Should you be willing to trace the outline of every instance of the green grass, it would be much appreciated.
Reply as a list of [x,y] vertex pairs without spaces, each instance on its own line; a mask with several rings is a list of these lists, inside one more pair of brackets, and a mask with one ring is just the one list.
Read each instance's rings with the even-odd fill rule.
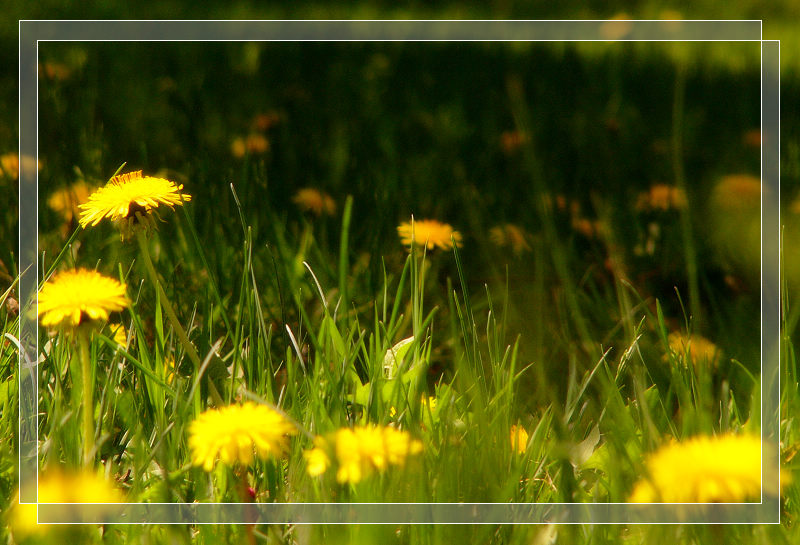
[[[252,45],[46,44],[41,59],[71,66],[70,78],[41,84],[40,253],[45,270],[90,266],[128,283],[132,306],[117,316],[134,335],[124,349],[116,347],[106,326],[92,340],[97,461],[134,502],[240,501],[236,483],[244,471],[259,501],[504,502],[624,502],[644,470],[643,458],[671,437],[758,430],[758,275],[742,234],[752,217],[741,211],[731,232],[711,190],[722,175],[758,171],[758,150],[743,144],[743,135],[758,125],[758,71],[708,63],[672,63],[672,51],[622,46],[618,49],[434,44]],[[48,196],[79,179],[102,184],[124,161],[151,174],[167,167],[167,176],[183,184],[193,200],[170,214],[146,243],[160,284],[203,363],[194,362],[167,315],[135,241],[123,243],[110,223],[77,232],[46,205]],[[248,399],[279,406],[301,429],[282,460],[259,460],[243,470],[219,466],[212,474],[191,465],[187,427],[205,408]],[[368,422],[397,425],[422,441],[425,450],[404,465],[350,486],[306,475],[303,453],[313,436]],[[41,466],[79,465],[83,444],[72,342],[41,330],[40,351],[51,341],[39,369]],[[444,526],[257,526],[255,542],[549,543],[548,527]],[[558,526],[556,543],[791,543],[797,540],[799,486],[784,490],[781,526]],[[217,543],[247,541],[247,527],[118,526],[66,529],[79,542]],[[796,470],[798,387],[794,343],[800,312],[791,297],[797,287],[788,260],[783,305],[782,455],[788,470]],[[0,360],[0,495],[4,512],[15,493],[16,355],[13,342],[5,342]],[[412,215],[446,220],[466,236],[463,247],[412,254],[400,245],[395,226]],[[710,338],[723,352],[715,367],[682,363],[686,356],[669,350],[668,334],[677,331]],[[232,139],[249,134],[254,114],[275,111],[280,121],[266,131],[270,151],[237,159],[229,152]],[[637,211],[636,197],[657,181],[685,186],[689,209]],[[297,188],[314,186],[333,194],[339,210],[331,217],[300,212],[291,199]],[[528,230],[530,250],[519,255],[490,241],[489,227],[509,221]],[[604,222],[603,236],[589,236],[573,229],[571,213],[556,206],[556,194],[579,207],[581,219]],[[383,370],[387,350],[411,336],[415,339],[392,379]],[[513,453],[508,430],[521,424],[531,436],[525,454]],[[503,150],[502,134],[512,130],[528,135],[518,150]],[[4,331],[15,337],[19,321],[3,306]],[[59,529],[30,541],[64,540]],[[15,278],[13,250],[2,260]],[[796,156],[789,155],[787,169],[800,169]],[[435,396],[433,411],[420,400]]]

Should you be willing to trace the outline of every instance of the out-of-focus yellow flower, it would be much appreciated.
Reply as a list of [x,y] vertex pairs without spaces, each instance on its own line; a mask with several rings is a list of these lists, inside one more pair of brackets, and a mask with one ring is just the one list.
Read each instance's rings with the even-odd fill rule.
[[10,507],[9,517],[6,523],[9,525],[16,540],[20,539],[39,532],[43,533],[46,529],[45,525],[38,525],[37,520],[37,504],[19,504],[19,492],[16,497]]
[[333,198],[328,194],[313,188],[302,188],[294,195],[292,199],[302,210],[309,211],[318,216],[320,216],[324,213],[328,215],[333,215],[336,211],[336,204]]
[[663,21],[663,25],[665,29],[671,32],[677,32],[681,27],[683,18],[681,13],[675,10],[669,9],[664,9],[659,14],[659,18]]
[[414,439],[406,432],[390,427],[379,427],[370,425],[351,428],[341,428],[334,433],[330,441],[320,438],[315,439],[315,447],[304,454],[308,463],[307,470],[310,475],[316,476],[325,472],[331,464],[331,459],[328,455],[331,449],[338,467],[336,477],[339,483],[356,483],[376,472],[382,473],[390,466],[403,466],[408,456],[417,454],[422,451],[422,443]]
[[526,133],[519,131],[506,131],[501,134],[501,146],[504,152],[508,155],[510,155],[514,153],[527,143],[529,139]]
[[[437,406],[437,398],[433,396],[426,396],[423,394],[420,399],[421,407],[423,411],[427,411],[434,412]],[[394,406],[390,406],[388,412],[390,417],[394,418],[397,414],[397,411]]]
[[438,247],[444,250],[452,249],[453,245],[453,240],[455,240],[456,246],[461,247],[462,235],[457,231],[453,230],[451,225],[434,220],[422,219],[424,220],[413,220],[410,222],[403,222],[396,228],[403,244],[410,247],[413,243],[418,247],[425,247],[429,250]]
[[602,38],[611,41],[618,40],[630,33],[632,26],[631,18],[626,12],[619,12],[603,23],[600,26],[599,32]]
[[599,220],[591,220],[587,218],[580,217],[576,217],[571,220],[571,224],[574,230],[587,238],[601,238],[605,233],[605,226],[603,222]]
[[193,465],[202,466],[205,471],[211,471],[218,460],[229,465],[236,463],[248,464],[252,462],[256,451],[260,457],[277,457],[288,451],[288,436],[296,433],[295,427],[281,414],[265,405],[248,402],[241,405],[233,405],[218,409],[210,409],[201,414],[191,424],[189,430],[189,445],[192,451]]
[[688,357],[695,366],[702,364],[707,364],[713,366],[721,352],[717,346],[709,340],[695,333],[690,338],[678,331],[669,333],[668,340],[670,350],[680,357],[684,363],[688,352]]
[[721,209],[732,211],[758,210],[760,206],[761,190],[761,183],[760,178],[746,174],[737,174],[723,177],[717,184],[712,193],[712,199]]
[[113,323],[109,325],[113,336],[112,338],[114,342],[124,348],[127,346],[128,332],[124,324],[120,323]]
[[[77,473],[70,473],[59,471],[50,471],[44,473],[38,481],[38,503],[120,503],[124,501],[124,494],[109,481],[93,472],[85,471]],[[19,493],[11,507],[10,525],[16,539],[20,539],[33,534],[46,532],[51,526],[45,524],[37,525],[37,506],[33,504],[19,504]]]
[[525,230],[518,226],[513,224],[504,224],[498,226],[492,227],[489,231],[490,240],[499,247],[510,247],[514,253],[518,255],[522,253],[532,251],[528,241],[529,235]]
[[640,193],[637,199],[636,205],[636,209],[641,211],[656,210],[684,209],[689,204],[685,192],[680,188],[663,184],[654,184],[648,191]]
[[327,453],[327,443],[323,437],[318,436],[314,440],[314,448],[303,452],[307,465],[307,473],[313,477],[319,476],[325,473],[329,467],[331,463],[330,459]]
[[40,77],[57,81],[63,81],[68,80],[72,73],[72,69],[65,64],[56,62],[45,62],[43,63],[39,63],[39,73]]
[[38,315],[43,326],[76,326],[86,320],[107,320],[110,312],[119,311],[128,306],[129,302],[126,293],[126,285],[92,270],[77,269],[60,272],[43,285],[38,295]]
[[79,206],[87,201],[90,193],[90,188],[85,181],[79,181],[71,186],[55,192],[48,198],[48,207],[62,217],[65,222],[70,222],[81,213]]
[[91,194],[85,204],[79,205],[82,211],[80,221],[81,227],[94,226],[107,217],[118,224],[123,238],[130,236],[135,228],[141,225],[148,229],[155,226],[155,221],[158,217],[158,209],[163,205],[172,209],[177,205],[179,206],[192,199],[190,195],[181,193],[183,186],[163,178],[142,175],[142,171],[136,171],[112,177],[108,183]]
[[512,451],[515,453],[524,454],[527,448],[529,436],[524,427],[517,425],[512,425],[510,429],[510,440]]
[[0,167],[4,176],[16,180],[19,175],[19,158],[17,152],[10,152],[0,156]]
[[266,136],[258,132],[249,134],[247,137],[238,137],[233,140],[231,144],[231,152],[235,158],[243,158],[246,154],[255,155],[262,154],[268,151],[270,147],[270,143]]
[[163,358],[164,368],[164,374],[167,384],[171,384],[173,382],[178,371],[174,357],[172,355],[168,355]]
[[50,474],[46,474],[39,480],[38,499],[39,503],[119,503],[123,501],[123,496],[121,491],[112,485],[109,481],[93,472],[86,471],[74,474],[57,472]]
[[[562,194],[557,194],[553,197],[550,193],[546,193],[542,196],[545,206],[549,210],[553,210],[555,204],[555,210],[562,212],[567,212],[568,203],[567,198]],[[576,200],[569,203],[573,215],[579,214],[580,210],[580,204]]]
[[740,502],[759,499],[761,492],[761,440],[758,436],[726,434],[717,437],[699,436],[684,441],[667,444],[650,456],[646,461],[647,475],[636,484],[629,501],[633,503],[652,503],[656,502],[683,503]]

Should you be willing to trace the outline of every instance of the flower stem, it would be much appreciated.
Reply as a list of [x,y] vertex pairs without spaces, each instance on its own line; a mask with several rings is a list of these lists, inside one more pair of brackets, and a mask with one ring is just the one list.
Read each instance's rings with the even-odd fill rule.
[[[136,236],[140,248],[140,252],[149,276],[158,291],[160,301],[165,312],[186,353],[192,361],[195,369],[195,373],[198,373],[202,365],[200,357],[197,351],[191,342],[186,332],[180,323],[168,297],[159,280],[155,269],[152,262],[145,232],[142,230],[137,230]],[[212,382],[208,381],[210,393],[216,402],[221,405],[222,403],[221,397]]]
[[94,410],[93,401],[93,383],[90,363],[88,331],[80,326],[77,331],[77,335],[79,355],[81,365],[82,393],[83,462],[85,466],[89,466],[93,463],[94,439],[94,431],[93,414]]
[[[241,466],[234,470],[237,478],[238,491],[243,504],[253,504],[254,498],[250,494],[250,490],[247,475],[247,470]],[[257,519],[257,513],[251,505],[244,505],[244,515],[248,523],[245,527],[248,545],[255,545],[256,543],[254,532],[255,526],[255,522]]]

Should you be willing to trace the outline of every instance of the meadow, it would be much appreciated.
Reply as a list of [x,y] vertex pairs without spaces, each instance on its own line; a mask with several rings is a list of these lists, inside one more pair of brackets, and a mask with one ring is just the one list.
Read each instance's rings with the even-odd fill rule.
[[[40,45],[39,132],[39,431],[40,494],[61,502],[758,502],[760,487],[759,197],[760,131],[758,44],[599,44],[400,43],[48,44]],[[781,525],[377,526],[223,525],[34,527],[30,510],[16,506],[16,350],[15,247],[3,245],[0,267],[5,287],[2,315],[6,337],[0,360],[0,499],[4,537],[11,543],[89,542],[206,543],[392,542],[397,543],[796,543],[800,496],[796,474],[800,435],[794,417],[800,405],[794,347],[800,310],[793,298],[799,276],[793,244],[800,228],[798,143],[788,138],[783,155],[784,284],[782,292],[782,390],[781,419]],[[3,183],[15,183],[13,157],[3,156]],[[797,79],[788,78],[784,95],[796,104]]]

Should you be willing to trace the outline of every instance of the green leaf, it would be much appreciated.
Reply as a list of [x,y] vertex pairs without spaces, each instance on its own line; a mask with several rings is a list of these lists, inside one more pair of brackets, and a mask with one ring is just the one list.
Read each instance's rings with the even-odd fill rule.
[[406,355],[414,342],[415,338],[412,336],[398,342],[385,353],[383,360],[383,365],[384,373],[387,378],[392,379],[400,368]]

